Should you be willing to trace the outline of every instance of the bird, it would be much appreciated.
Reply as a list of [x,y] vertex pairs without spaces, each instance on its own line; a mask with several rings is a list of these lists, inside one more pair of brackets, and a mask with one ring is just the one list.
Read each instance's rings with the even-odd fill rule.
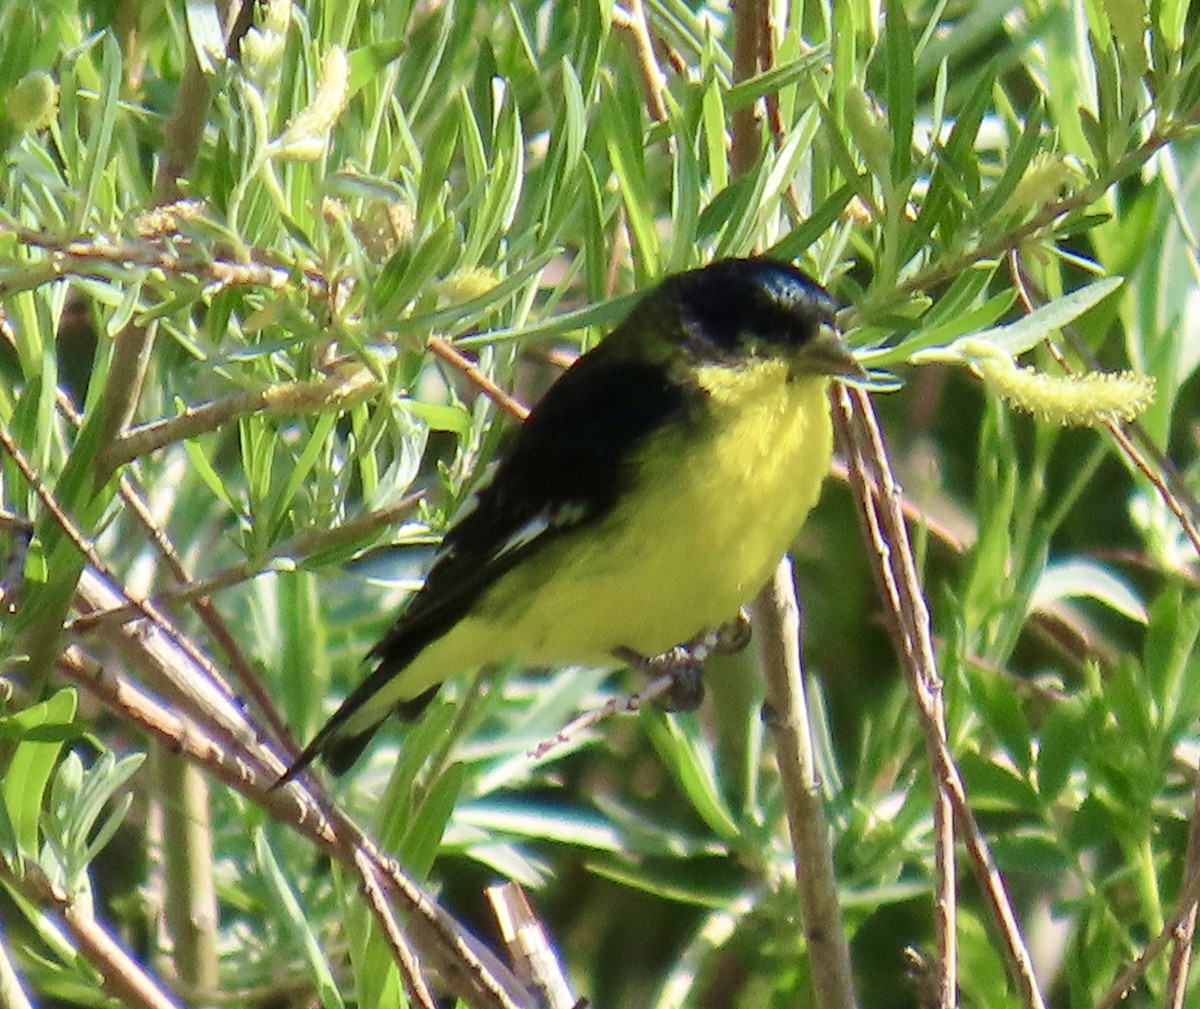
[[723,259],[665,278],[640,299],[611,333],[567,368],[513,433],[497,464],[447,530],[423,584],[367,657],[370,671],[289,766],[279,783],[291,780],[319,757],[334,775],[347,771],[388,716],[416,717],[447,678],[508,659],[533,667],[616,664],[615,656],[657,656],[729,621],[769,578],[816,502],[832,460],[832,426],[827,392],[830,378],[862,378],[864,373],[836,329],[837,302],[823,287],[791,263],[759,257]]

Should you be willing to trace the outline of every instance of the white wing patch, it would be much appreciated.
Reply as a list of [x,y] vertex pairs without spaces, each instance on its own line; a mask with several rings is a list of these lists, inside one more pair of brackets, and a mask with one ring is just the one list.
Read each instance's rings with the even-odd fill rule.
[[546,509],[517,529],[499,545],[491,557],[497,561],[513,552],[523,549],[546,535],[576,527],[589,516],[593,510],[585,501],[563,502],[556,506]]

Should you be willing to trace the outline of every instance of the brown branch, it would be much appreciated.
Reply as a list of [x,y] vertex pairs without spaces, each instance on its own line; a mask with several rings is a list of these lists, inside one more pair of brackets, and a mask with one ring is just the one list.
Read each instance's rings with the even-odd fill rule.
[[663,95],[666,88],[666,78],[659,65],[655,53],[646,13],[642,0],[629,0],[628,11],[614,4],[612,11],[612,24],[626,32],[630,38],[642,83],[646,104],[651,117],[656,122],[666,122],[668,115]]
[[427,345],[434,354],[460,372],[485,395],[501,409],[520,423],[528,417],[529,409],[495,383],[470,360],[455,348],[452,343],[442,338],[434,336],[427,339]]
[[169,445],[213,431],[233,420],[263,411],[288,415],[317,412],[329,409],[346,409],[372,396],[380,387],[379,381],[369,369],[361,367],[353,370],[348,376],[276,385],[264,389],[241,392],[224,399],[189,408],[180,415],[143,424],[125,433],[103,455],[105,465],[114,468]]
[[343,863],[361,880],[362,859],[372,866],[379,885],[405,910],[414,940],[448,980],[454,993],[472,1005],[497,1009],[534,1009],[534,1001],[502,963],[375,847],[371,839],[316,792],[296,781],[283,788],[274,787],[286,766],[278,756],[257,741],[231,746],[219,742],[202,724],[172,710],[133,683],[86,659],[78,646],[70,646],[59,659],[59,669],[121,717],[139,726],[170,751],[184,756]]
[[381,928],[381,932],[404,979],[406,988],[423,1009],[437,1009],[436,1002],[421,973],[419,959],[397,923],[381,887],[376,866],[362,850],[355,850],[353,858],[359,875],[360,889]]
[[801,655],[800,616],[790,561],[785,558],[752,607],[767,688],[768,724],[772,734],[793,854],[793,865],[816,1002],[819,1009],[852,1009],[856,1006],[851,959],[839,903],[831,836],[814,759]]
[[[768,3],[763,0],[741,0],[732,7],[733,53],[733,79],[735,83],[751,79],[758,73],[764,45],[761,35],[767,20]],[[745,174],[753,169],[759,157],[761,145],[761,123],[754,103],[749,103],[731,112],[731,128],[732,140],[730,154],[731,173],[736,177]]]
[[945,822],[946,803],[952,811],[973,872],[1001,932],[1006,958],[1023,1004],[1029,1009],[1044,1009],[1045,1003],[1034,976],[1032,961],[992,854],[969,806],[965,787],[947,743],[939,682],[933,652],[930,623],[900,505],[900,491],[895,482],[870,398],[865,392],[838,384],[833,390],[833,417],[838,443],[849,461],[855,497],[875,561],[873,569],[885,603],[895,645],[918,711],[934,786],[937,902],[935,918],[939,948],[938,1002],[942,1006],[956,1005],[956,968],[950,961],[954,955],[952,834]]
[[140,967],[136,960],[91,914],[87,909],[60,886],[52,882],[35,862],[25,862],[19,871],[13,869],[6,860],[0,858],[0,879],[26,900],[48,912],[69,934],[82,957],[101,975],[101,986],[105,992],[121,1004],[132,1009],[179,1009],[179,1005],[166,994],[163,988]]
[[[213,639],[224,653],[234,679],[254,703],[257,714],[267,723],[277,740],[289,751],[295,750],[295,742],[268,690],[218,610],[209,593],[204,591],[193,591],[186,599]],[[137,522],[141,525],[170,575],[180,587],[177,597],[185,594],[186,590],[196,588],[172,542],[158,523],[128,473],[122,473],[119,482],[119,491]],[[137,616],[133,607],[123,606],[117,610],[126,610],[129,617]],[[161,596],[154,601],[165,609],[164,601]],[[78,621],[74,621],[67,626],[69,632]]]
[[539,1003],[547,1009],[572,1009],[580,1004],[570,987],[545,925],[538,919],[519,884],[509,883],[488,887],[486,894],[517,975],[539,998]]

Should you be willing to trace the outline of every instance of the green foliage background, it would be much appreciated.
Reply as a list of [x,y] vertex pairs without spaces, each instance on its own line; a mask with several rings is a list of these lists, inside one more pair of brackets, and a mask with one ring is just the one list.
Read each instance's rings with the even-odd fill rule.
[[[587,348],[624,312],[632,292],[668,272],[759,249],[800,262],[844,302],[849,338],[877,371],[878,405],[909,500],[945,687],[951,743],[1054,1006],[1090,1007],[1174,912],[1191,828],[1200,688],[1198,563],[1177,515],[1104,430],[1067,431],[1013,414],[966,369],[909,360],[1107,276],[1125,283],[1058,333],[1034,332],[1027,361],[1056,370],[1041,341],[1052,334],[1077,368],[1137,369],[1158,381],[1140,439],[1176,510],[1197,524],[1196,402],[1200,57],[1187,1],[777,5],[770,69],[735,82],[727,9],[660,0],[644,5],[663,87],[639,63],[627,12],[602,2],[310,3],[244,39],[240,60],[221,59],[218,16],[206,5],[0,0],[0,94],[11,95],[0,134],[0,421],[10,443],[0,466],[0,492],[11,553],[1,640],[11,694],[3,725],[4,954],[39,999],[98,1004],[95,970],[16,882],[34,861],[164,979],[179,973],[159,912],[189,897],[161,869],[164,821],[188,817],[137,729],[60,678],[58,658],[69,643],[125,676],[143,678],[109,620],[59,633],[87,564],[45,501],[71,517],[116,583],[157,598],[219,667],[252,671],[296,738],[307,739],[360,673],[359,661],[404,598],[404,581],[495,452],[505,423],[493,403],[425,343],[443,336],[528,403],[555,375],[555,352]],[[578,669],[459,682],[416,728],[394,727],[335,795],[411,871],[437,883],[448,907],[488,931],[480,888],[502,876],[528,884],[579,990],[597,1006],[812,1005],[777,776],[759,715],[762,692],[752,650],[709,669],[710,704],[695,716],[618,716],[535,761],[526,750],[637,679]],[[795,547],[822,779],[862,1005],[915,1006],[902,951],[932,944],[930,783],[919,729],[885,632],[849,490],[835,480]],[[210,926],[222,998],[177,986],[197,1003],[377,1005],[396,997],[397,978],[352,882],[247,799],[214,784],[208,834],[219,919]],[[987,912],[964,867],[959,922],[963,1006],[1016,1006]],[[286,143],[336,46],[349,54],[349,90],[304,161]],[[200,206],[165,224],[148,219],[159,160],[190,132],[199,146],[179,193]],[[116,479],[138,488],[196,590],[174,577]],[[765,129],[738,170],[730,122],[754,109]],[[1127,1004],[1160,1005],[1168,969],[1157,961]],[[200,52],[211,103],[188,103],[180,84]],[[32,123],[26,109],[52,81],[59,105]],[[220,635],[186,604],[211,593]]]

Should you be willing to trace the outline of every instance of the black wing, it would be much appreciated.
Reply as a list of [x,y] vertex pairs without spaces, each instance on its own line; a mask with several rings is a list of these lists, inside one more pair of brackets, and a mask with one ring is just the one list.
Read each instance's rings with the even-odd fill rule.
[[[376,665],[290,767],[282,782],[292,778],[319,754],[335,775],[349,769],[379,725],[347,733],[345,723],[429,644],[448,632],[504,573],[560,535],[598,521],[610,511],[632,478],[631,459],[645,437],[670,421],[686,417],[692,391],[672,379],[665,366],[631,360],[603,344],[581,358],[556,381],[513,437],[490,480],[478,493],[476,503],[450,528],[423,587],[368,656]],[[435,696],[436,686],[399,708],[401,715],[414,716]]]
[[549,390],[511,440],[490,481],[478,493],[474,506],[449,530],[423,588],[370,655],[381,663],[370,680],[399,671],[432,640],[444,634],[496,580],[519,562],[561,534],[594,523],[609,512],[631,480],[630,461],[640,442],[650,433],[683,412],[687,393],[661,368],[608,355],[600,348],[580,358]]

